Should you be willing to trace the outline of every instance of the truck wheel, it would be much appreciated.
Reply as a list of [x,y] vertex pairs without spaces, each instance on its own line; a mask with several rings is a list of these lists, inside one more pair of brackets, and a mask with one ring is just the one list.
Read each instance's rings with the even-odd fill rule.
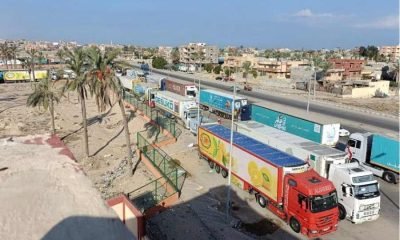
[[290,226],[294,232],[299,233],[301,229],[301,226],[297,219],[293,217],[291,217],[290,220]]
[[344,220],[345,219],[347,214],[346,211],[346,210],[343,205],[339,204],[338,203],[339,214],[339,218],[340,220]]
[[224,169],[221,169],[221,174],[223,177],[224,178],[228,177],[228,171]]
[[208,161],[209,166],[212,170],[214,168],[215,164],[213,161],[209,160]]
[[215,167],[214,168],[217,173],[220,173],[221,169],[219,165],[215,165]]
[[260,207],[265,208],[267,204],[267,201],[262,195],[258,194],[256,196],[257,201],[260,206]]
[[397,180],[395,174],[391,172],[387,171],[386,170],[383,174],[383,179],[388,182],[390,183],[397,184]]

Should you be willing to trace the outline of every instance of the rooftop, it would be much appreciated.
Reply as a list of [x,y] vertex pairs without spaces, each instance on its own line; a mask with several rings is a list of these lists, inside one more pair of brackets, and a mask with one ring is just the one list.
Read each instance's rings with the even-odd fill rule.
[[98,192],[93,188],[92,184],[80,167],[74,160],[73,155],[57,136],[43,135],[31,136],[0,139],[0,225],[0,239],[108,239],[133,239],[133,237],[114,213],[112,209],[108,208]]

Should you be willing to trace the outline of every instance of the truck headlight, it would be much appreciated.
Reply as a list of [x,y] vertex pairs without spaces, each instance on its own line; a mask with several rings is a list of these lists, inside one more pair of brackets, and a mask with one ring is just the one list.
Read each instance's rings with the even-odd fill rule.
[[310,230],[308,231],[312,234],[314,234],[318,233],[318,230]]

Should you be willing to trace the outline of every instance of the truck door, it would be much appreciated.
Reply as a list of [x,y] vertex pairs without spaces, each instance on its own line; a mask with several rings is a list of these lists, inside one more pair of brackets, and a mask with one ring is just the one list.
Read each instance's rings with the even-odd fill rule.
[[364,155],[361,147],[362,143],[360,140],[354,139],[349,139],[347,144],[351,154],[351,158],[353,159],[357,159],[359,161],[364,161],[365,157]]

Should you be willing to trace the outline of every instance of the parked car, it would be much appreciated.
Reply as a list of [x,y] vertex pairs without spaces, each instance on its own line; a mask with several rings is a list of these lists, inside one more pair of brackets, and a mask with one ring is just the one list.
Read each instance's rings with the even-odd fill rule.
[[347,130],[342,128],[340,129],[339,130],[339,136],[341,137],[345,137],[350,135],[350,132]]
[[224,79],[220,76],[218,76],[214,79],[217,80],[221,80]]

